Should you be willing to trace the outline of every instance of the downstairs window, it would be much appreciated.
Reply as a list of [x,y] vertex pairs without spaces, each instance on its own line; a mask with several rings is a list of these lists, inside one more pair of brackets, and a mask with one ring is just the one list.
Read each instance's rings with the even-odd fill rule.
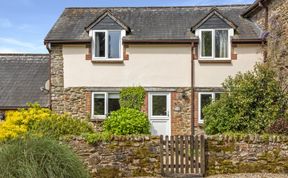
[[220,99],[221,93],[217,92],[213,93],[214,92],[201,92],[203,93],[199,93],[198,98],[198,121],[199,123],[203,123],[204,119],[203,112],[203,108],[208,105],[213,101]]
[[119,100],[120,96],[119,93],[97,92],[93,92],[92,95],[92,118],[103,119],[111,112],[120,109],[120,105]]

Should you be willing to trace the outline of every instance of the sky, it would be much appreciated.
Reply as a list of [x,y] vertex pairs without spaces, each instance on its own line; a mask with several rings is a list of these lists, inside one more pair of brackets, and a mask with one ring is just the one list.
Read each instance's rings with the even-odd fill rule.
[[254,2],[254,0],[2,0],[0,7],[0,53],[48,53],[43,43],[45,37],[57,19],[66,7],[116,7],[155,6],[188,6],[201,5],[244,4],[249,4]]

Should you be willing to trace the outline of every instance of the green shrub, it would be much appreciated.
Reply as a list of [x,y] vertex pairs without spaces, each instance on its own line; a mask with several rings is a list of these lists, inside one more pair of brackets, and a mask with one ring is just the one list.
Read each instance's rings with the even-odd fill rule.
[[110,141],[112,137],[111,133],[107,132],[100,132],[96,133],[90,133],[82,134],[82,135],[89,144],[94,144],[98,142],[102,142],[102,141],[106,142]]
[[254,70],[246,73],[239,73],[234,78],[230,77],[226,79],[223,85],[225,92],[218,101],[216,101],[204,108],[205,130],[207,134],[214,134],[228,132],[259,133],[264,132],[267,127],[277,119],[283,116],[286,107],[285,101],[287,98],[282,91],[278,82],[274,79],[275,73],[269,69],[269,67],[265,65],[257,65]]
[[39,139],[35,138],[29,138],[25,139],[17,139],[7,143],[0,145],[0,177],[7,178],[33,178],[31,177],[40,178],[56,177],[59,178],[86,178],[90,177],[88,173],[85,169],[81,162],[78,158],[68,147],[64,145],[60,145],[55,141],[44,138]]
[[93,132],[93,129],[91,125],[86,121],[74,118],[70,116],[65,114],[63,115],[57,115],[55,114],[50,117],[46,119],[40,120],[34,123],[31,127],[30,132],[37,135],[49,137],[58,138],[65,135],[80,135],[84,133],[89,133]]
[[146,115],[143,113],[135,109],[127,108],[121,108],[121,109],[117,111],[113,111],[104,122],[104,131],[106,131],[116,135],[141,134],[149,134],[150,132],[150,124],[148,119]]
[[123,88],[120,93],[120,106],[122,107],[135,109],[140,110],[143,105],[145,97],[145,91],[143,87],[129,87],[127,88]]

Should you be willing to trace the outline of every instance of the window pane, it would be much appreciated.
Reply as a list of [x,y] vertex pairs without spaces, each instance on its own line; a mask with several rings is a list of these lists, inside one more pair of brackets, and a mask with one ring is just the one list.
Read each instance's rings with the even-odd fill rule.
[[202,31],[202,56],[205,57],[211,57],[212,55],[212,31]]
[[105,32],[95,32],[95,57],[105,57]]
[[109,93],[108,96],[108,113],[113,112],[111,111],[115,111],[119,109],[120,109],[119,96],[119,94],[115,93]]
[[166,111],[167,113],[167,107],[166,109],[167,104],[166,101],[167,103],[166,95],[153,95],[152,98],[152,115],[155,116],[165,116],[167,115]]
[[105,95],[103,94],[94,94],[94,115],[105,115]]
[[120,40],[121,32],[119,31],[110,31],[109,34],[109,58],[120,58]]
[[203,108],[209,104],[211,103],[212,99],[212,94],[201,94],[201,102],[200,100],[201,104],[200,102],[201,106],[201,119],[202,121],[204,117],[203,114]]
[[228,56],[228,30],[215,30],[215,57],[218,58],[227,58]]

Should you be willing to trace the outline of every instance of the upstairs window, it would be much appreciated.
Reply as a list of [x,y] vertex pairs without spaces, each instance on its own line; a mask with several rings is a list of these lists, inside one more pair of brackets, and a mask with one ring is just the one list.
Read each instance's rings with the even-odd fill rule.
[[211,29],[207,30],[200,30],[200,46],[201,54],[200,58],[205,59],[205,58],[209,59],[213,58],[220,59],[229,59],[229,53],[231,46],[230,48],[229,30],[227,29]]
[[121,59],[122,43],[122,37],[123,32],[119,30],[95,30],[93,33],[93,57],[95,60],[100,59],[100,60],[105,59]]

